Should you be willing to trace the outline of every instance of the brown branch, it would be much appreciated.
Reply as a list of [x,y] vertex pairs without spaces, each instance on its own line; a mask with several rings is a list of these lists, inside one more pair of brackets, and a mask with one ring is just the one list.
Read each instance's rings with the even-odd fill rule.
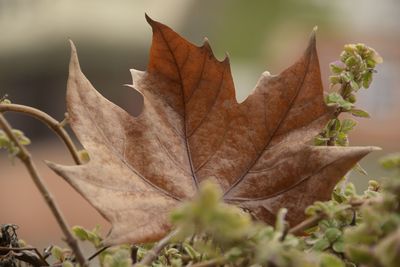
[[318,214],[308,218],[295,226],[288,231],[289,234],[300,234],[305,231],[305,230],[317,225],[319,221],[325,217],[326,216],[322,213]]
[[17,252],[30,251],[34,251],[41,262],[41,265],[48,266],[50,266],[49,265],[43,256],[37,249],[38,248],[32,247],[6,247],[0,246],[0,251],[4,251],[8,253],[9,252]]
[[63,215],[60,210],[57,206],[52,196],[47,188],[36,167],[32,160],[31,156],[28,150],[20,143],[18,139],[12,131],[12,128],[0,112],[0,126],[4,131],[7,135],[10,140],[18,147],[19,151],[17,156],[23,163],[26,167],[33,181],[42,195],[53,214],[66,238],[66,242],[75,254],[77,260],[82,267],[87,266],[87,264],[82,252],[79,247],[77,240],[73,236],[65,220]]
[[104,251],[110,247],[108,246],[106,246],[102,248],[97,251],[86,260],[90,261],[96,257]]
[[37,109],[27,106],[15,104],[0,104],[0,113],[5,112],[15,112],[24,114],[35,118],[39,120],[45,124],[59,136],[62,141],[63,141],[70,152],[76,164],[83,164],[80,158],[76,148],[71,138],[67,132],[66,132],[61,123],[46,113]]
[[133,265],[134,267],[150,265],[159,255],[162,250],[170,243],[171,239],[177,235],[179,231],[177,228],[176,230],[175,230],[171,232],[157,243],[152,249],[148,251],[142,260],[138,263]]
[[35,251],[37,249],[33,247],[2,247],[1,245],[0,250],[1,251],[20,251],[31,250]]

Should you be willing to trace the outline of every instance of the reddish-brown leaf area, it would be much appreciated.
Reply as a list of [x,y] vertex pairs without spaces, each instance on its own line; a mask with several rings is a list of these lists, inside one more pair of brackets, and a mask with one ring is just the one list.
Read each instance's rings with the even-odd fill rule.
[[138,117],[133,117],[123,110],[100,95],[81,72],[75,48],[73,44],[67,93],[67,104],[71,125],[78,138],[90,154],[91,160],[86,165],[72,166],[49,165],[83,195],[114,226],[106,241],[110,244],[154,241],[166,234],[169,229],[168,214],[178,203],[193,197],[202,181],[209,179],[219,184],[224,192],[224,200],[250,211],[254,216],[268,223],[273,223],[277,210],[282,207],[289,208],[288,219],[292,225],[304,219],[303,209],[315,201],[328,199],[335,184],[357,161],[373,149],[368,147],[316,147],[309,145],[309,141],[316,135],[331,116],[331,112],[325,107],[314,33],[304,54],[297,62],[277,76],[263,73],[254,90],[243,103],[237,103],[228,58],[221,62],[215,58],[207,41],[200,47],[191,44],[165,25],[146,17],[153,30],[153,38],[148,69],[144,72],[131,69],[133,80],[132,87],[143,95],[144,105],[142,112]]

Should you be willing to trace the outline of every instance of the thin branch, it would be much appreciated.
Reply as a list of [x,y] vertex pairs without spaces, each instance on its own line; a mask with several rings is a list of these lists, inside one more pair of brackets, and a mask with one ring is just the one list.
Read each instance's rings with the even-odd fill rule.
[[312,227],[317,225],[319,221],[325,217],[326,216],[322,213],[318,214],[308,218],[295,226],[288,231],[289,234],[300,234],[306,230]]
[[90,261],[96,257],[101,253],[110,247],[108,246],[106,246],[102,248],[97,251],[92,255],[89,257],[87,261]]
[[37,249],[36,248],[30,247],[0,247],[0,251],[18,251],[33,250],[33,251]]
[[176,230],[175,230],[171,232],[157,243],[151,250],[147,252],[143,259],[138,263],[133,265],[134,267],[137,266],[143,266],[150,265],[159,255],[162,250],[170,243],[171,239],[177,235],[179,231],[177,228]]
[[[319,221],[325,218],[326,216],[327,215],[323,213],[319,213],[308,218],[298,224],[289,230],[288,234],[300,234],[304,232],[306,230],[317,225]],[[373,202],[373,200],[369,199],[361,199],[359,200],[353,200],[349,202],[350,207],[347,209],[351,209],[358,208],[364,204]]]
[[35,118],[39,120],[45,124],[59,136],[62,141],[63,141],[70,152],[76,164],[80,165],[82,162],[80,158],[76,148],[71,138],[67,132],[66,132],[61,123],[46,113],[37,109],[27,106],[15,104],[0,104],[0,113],[5,112],[15,112],[24,114]]
[[47,265],[44,266],[49,266],[46,260],[45,259],[41,253],[36,249],[38,248],[32,247],[6,247],[0,246],[0,251],[11,252],[9,251],[14,252],[30,251],[34,251],[39,258],[41,260],[42,264],[47,264]]
[[41,178],[28,150],[22,145],[12,131],[12,128],[0,112],[0,127],[2,128],[9,138],[19,149],[17,156],[23,163],[26,167],[33,181],[42,195],[53,214],[66,238],[67,243],[75,254],[77,260],[82,267],[87,266],[87,264],[82,252],[79,247],[77,240],[73,236],[65,220],[63,215],[60,210],[57,206],[52,196],[47,188],[44,183],[43,179]]

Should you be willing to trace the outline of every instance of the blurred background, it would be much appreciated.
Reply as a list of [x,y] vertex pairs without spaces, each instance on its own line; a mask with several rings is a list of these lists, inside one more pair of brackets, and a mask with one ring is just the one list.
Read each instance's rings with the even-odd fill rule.
[[[312,28],[318,24],[317,43],[323,80],[328,91],[328,64],[338,58],[345,43],[362,42],[376,49],[384,59],[384,64],[380,65],[371,89],[360,91],[358,106],[369,111],[372,119],[358,119],[359,124],[351,136],[351,145],[376,145],[384,149],[365,158],[361,165],[368,171],[369,177],[353,174],[351,179],[362,189],[366,186],[368,179],[384,176],[377,162],[382,155],[400,150],[400,28],[400,0],[337,0],[333,1],[317,0],[268,0],[250,1],[228,0],[172,0],[168,1],[154,0],[75,0],[0,0],[0,97],[7,93],[12,102],[36,107],[62,121],[65,110],[64,98],[68,72],[69,48],[67,40],[71,38],[77,46],[82,68],[87,77],[102,94],[133,114],[138,114],[140,109],[130,89],[121,85],[131,82],[129,68],[145,70],[151,41],[151,29],[144,19],[145,12],[154,19],[169,25],[193,43],[200,45],[206,35],[217,57],[223,59],[226,50],[229,54],[238,98],[241,102],[254,87],[261,73],[266,70],[277,74],[294,62],[305,48]],[[60,230],[23,166],[16,160],[12,163],[1,150],[0,159],[0,223],[13,223],[20,226],[19,236],[40,249],[51,244],[62,244]],[[6,114],[13,126],[24,131],[33,142],[29,147],[46,181],[71,225],[82,225],[90,229],[99,223],[106,234],[110,226],[86,201],[43,164],[44,159],[65,164],[72,164],[72,160],[61,142],[40,122],[16,114]]]

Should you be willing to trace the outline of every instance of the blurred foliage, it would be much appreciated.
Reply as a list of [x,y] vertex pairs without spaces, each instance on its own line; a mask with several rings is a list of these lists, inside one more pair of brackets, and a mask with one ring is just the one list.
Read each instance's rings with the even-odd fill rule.
[[[316,226],[306,229],[303,236],[288,234],[288,226],[285,220],[286,210],[282,208],[277,216],[275,227],[258,222],[252,221],[250,215],[235,207],[221,202],[221,192],[217,186],[211,183],[203,183],[200,193],[194,200],[185,204],[173,212],[171,216],[172,223],[179,232],[151,264],[152,267],[181,266],[264,266],[283,267],[296,266],[300,267],[345,266],[369,266],[396,267],[399,261],[398,248],[400,244],[400,175],[387,180],[381,185],[374,181],[370,181],[368,189],[362,194],[357,194],[353,184],[349,183],[344,190],[336,189],[330,201],[316,203],[307,208],[306,213],[310,216],[323,215]],[[152,249],[153,243],[139,246],[120,246],[107,249],[99,255],[101,266],[129,266],[134,262],[139,262]],[[98,233],[98,228],[91,231],[75,226],[74,232],[79,239],[90,241],[97,249],[101,248],[101,238]]]
[[[221,190],[211,182],[203,183],[198,196],[190,202],[185,203],[171,214],[171,222],[177,233],[157,255],[150,265],[140,265],[139,262],[149,253],[154,253],[153,248],[154,244],[130,245],[129,244],[111,247],[103,247],[99,226],[90,231],[76,225],[73,229],[73,233],[79,240],[91,243],[96,250],[100,266],[111,267],[145,266],[160,267],[177,267],[190,266],[194,267],[211,266],[240,267],[244,266],[259,267],[347,267],[363,266],[368,267],[397,267],[400,260],[398,250],[400,246],[400,175],[385,179],[382,185],[375,181],[370,181],[368,189],[362,194],[357,194],[354,184],[348,183],[345,190],[335,189],[331,200],[324,202],[317,202],[307,208],[305,212],[311,218],[316,216],[320,218],[316,225],[305,228],[303,235],[296,236],[289,233],[289,226],[285,219],[287,210],[283,208],[279,212],[274,226],[251,220],[250,215],[234,206],[223,204]],[[70,250],[52,246],[49,261],[59,266],[67,267],[74,266],[74,257]]]
[[[0,149],[4,149],[7,151],[10,158],[11,159],[15,158],[15,157],[19,152],[19,148],[12,142],[4,131],[0,129]],[[29,145],[30,143],[30,139],[26,137],[24,133],[21,131],[17,129],[12,129],[13,134],[14,134],[22,146],[23,145]],[[0,104],[7,104],[11,103],[11,101],[5,97],[0,98]]]
[[[218,54],[222,54],[226,50],[235,58],[254,62],[260,59],[260,51],[263,51],[263,59],[270,59],[275,56],[273,40],[275,40],[283,28],[287,27],[293,32],[300,29],[307,29],[306,32],[310,32],[317,21],[320,26],[327,30],[332,26],[334,26],[337,19],[337,5],[327,2],[322,5],[317,4],[312,0],[298,1],[294,0],[278,1],[274,0],[254,1],[250,2],[237,0],[221,1],[196,1],[193,9],[200,11],[191,13],[190,20],[200,25],[205,24],[212,34],[208,36]],[[207,20],[202,19],[203,14],[207,14]]]
[[[354,227],[346,229],[344,237],[346,256],[355,263],[365,266],[375,266],[394,267],[399,266],[400,258],[399,247],[400,249],[400,176],[398,172],[395,177],[389,178],[385,178],[382,187],[382,194],[370,199],[360,210],[360,217],[363,219]],[[400,155],[393,155],[382,159],[381,163],[385,168],[394,169],[400,170]]]

